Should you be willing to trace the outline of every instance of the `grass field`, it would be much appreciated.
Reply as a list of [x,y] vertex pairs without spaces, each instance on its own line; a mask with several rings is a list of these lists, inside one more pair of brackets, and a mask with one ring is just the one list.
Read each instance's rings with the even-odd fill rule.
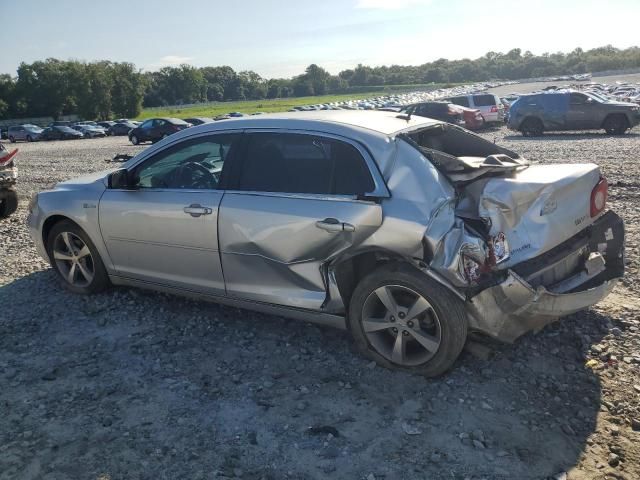
[[153,108],[144,109],[137,119],[141,120],[156,117],[176,117],[180,118],[195,117],[213,117],[223,114],[237,111],[248,114],[259,112],[267,113],[287,111],[296,106],[325,103],[348,100],[357,100],[395,93],[440,88],[446,85],[430,84],[426,85],[409,85],[387,86],[383,89],[368,92],[318,96],[276,99],[268,100],[217,102],[181,107]]

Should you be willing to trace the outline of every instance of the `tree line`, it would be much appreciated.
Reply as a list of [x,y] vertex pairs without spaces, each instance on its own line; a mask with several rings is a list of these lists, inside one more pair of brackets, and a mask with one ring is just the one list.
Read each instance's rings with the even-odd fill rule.
[[345,93],[381,86],[461,83],[503,79],[510,80],[634,68],[640,67],[640,46],[621,49],[609,45],[585,51],[579,48],[567,53],[547,53],[537,55],[515,48],[506,53],[490,52],[477,59],[448,60],[443,58],[417,66],[396,65],[372,67],[361,64],[333,75],[316,64],[309,65],[302,74],[288,79],[281,78],[267,79],[252,71],[235,72],[230,66],[206,67],[199,68],[188,65],[165,67],[153,72],[142,72],[130,63],[65,61],[54,59],[20,64],[15,77],[7,74],[0,75],[0,119],[28,117],[51,116],[55,118],[68,114],[76,114],[88,119],[103,119],[115,117],[137,117],[143,108],[213,101],[252,100],[321,95],[335,93]]

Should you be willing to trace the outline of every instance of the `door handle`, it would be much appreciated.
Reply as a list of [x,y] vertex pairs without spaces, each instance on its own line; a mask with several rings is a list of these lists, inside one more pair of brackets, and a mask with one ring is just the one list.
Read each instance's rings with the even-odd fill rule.
[[354,232],[355,228],[352,224],[340,222],[340,221],[334,218],[327,218],[323,220],[316,222],[316,227],[324,230],[331,233],[348,232]]
[[202,215],[207,215],[212,214],[212,209],[208,207],[204,207],[198,204],[192,204],[189,206],[183,208],[184,213],[191,215],[193,217],[198,217]]

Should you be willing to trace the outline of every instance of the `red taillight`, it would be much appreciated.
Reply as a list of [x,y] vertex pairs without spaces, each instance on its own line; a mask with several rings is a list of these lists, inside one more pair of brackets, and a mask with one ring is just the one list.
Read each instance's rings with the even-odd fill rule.
[[18,152],[18,149],[14,149],[12,152],[8,153],[4,156],[0,156],[0,166],[4,166],[9,165],[13,158]]
[[492,106],[491,109],[491,113],[497,113],[498,111],[498,107],[496,106]]
[[590,210],[591,217],[595,217],[605,209],[608,196],[608,183],[605,177],[601,177],[601,178],[594,188],[591,193]]

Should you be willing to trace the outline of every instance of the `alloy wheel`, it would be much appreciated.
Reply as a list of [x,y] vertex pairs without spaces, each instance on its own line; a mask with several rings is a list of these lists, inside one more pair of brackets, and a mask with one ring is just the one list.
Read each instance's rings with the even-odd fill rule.
[[384,285],[372,291],[364,302],[361,321],[363,329],[369,343],[378,353],[397,365],[410,366],[420,365],[429,360],[436,354],[440,346],[442,338],[442,329],[440,319],[430,302],[421,295],[408,287],[397,285]]
[[95,274],[95,264],[89,248],[81,238],[72,232],[61,232],[55,239],[53,245],[53,255],[56,266],[66,282],[73,286],[80,287],[87,287],[93,281]]

